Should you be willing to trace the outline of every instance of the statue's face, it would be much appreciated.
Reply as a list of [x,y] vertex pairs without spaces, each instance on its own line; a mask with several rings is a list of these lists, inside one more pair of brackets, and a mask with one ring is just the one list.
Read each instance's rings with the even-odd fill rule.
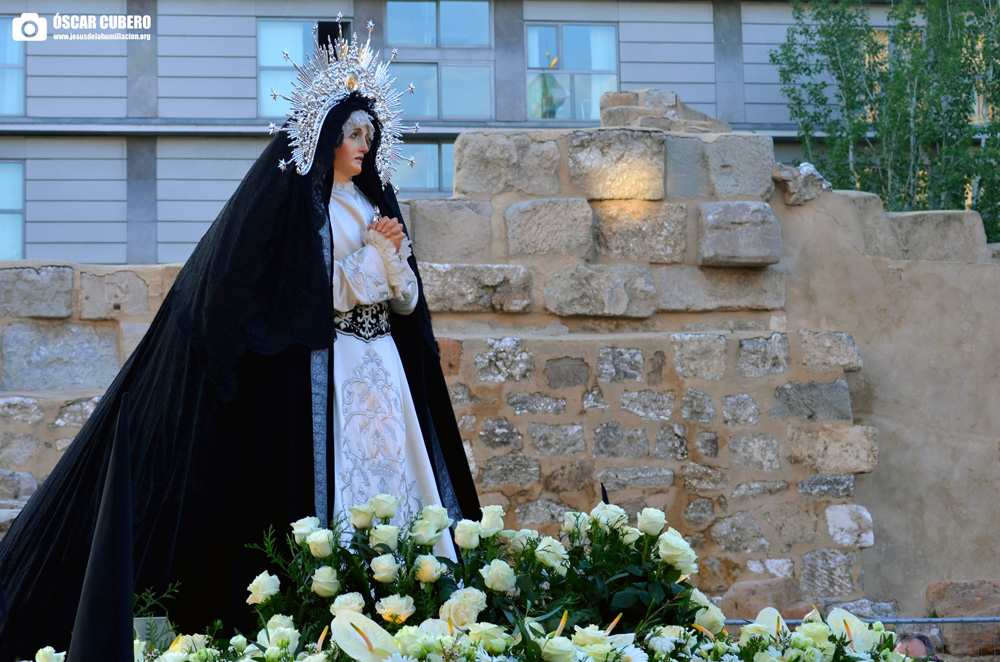
[[363,159],[370,149],[371,133],[367,126],[349,123],[343,126],[344,136],[342,144],[335,149],[335,156],[334,167],[335,181],[346,182],[356,175],[361,174]]

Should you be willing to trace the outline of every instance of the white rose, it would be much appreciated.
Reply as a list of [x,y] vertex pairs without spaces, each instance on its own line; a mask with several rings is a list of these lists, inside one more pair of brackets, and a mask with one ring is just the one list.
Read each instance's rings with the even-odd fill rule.
[[642,531],[636,527],[627,526],[622,528],[622,538],[624,543],[628,545],[632,545],[642,537]]
[[35,658],[36,662],[62,662],[65,658],[66,654],[65,652],[59,653],[56,652],[53,647],[47,646],[37,651]]
[[491,537],[503,529],[503,518],[505,512],[501,505],[489,505],[481,507],[482,517],[480,524],[482,530],[481,535],[484,537]]
[[270,626],[258,632],[257,644],[262,647],[267,648],[286,648],[291,651],[295,651],[298,646],[300,634],[294,628],[282,627],[270,627]]
[[279,646],[269,646],[265,651],[265,662],[280,662],[283,657],[285,657],[285,652]]
[[581,647],[581,651],[588,660],[592,660],[595,662],[605,662],[611,655],[614,649],[609,643],[594,643]]
[[401,499],[395,496],[387,494],[379,494],[371,498],[370,504],[373,509],[376,518],[381,519],[396,517],[397,506]]
[[265,571],[256,577],[247,588],[251,595],[246,599],[247,604],[265,604],[270,598],[278,593],[280,584],[279,578],[271,575]]
[[598,523],[601,529],[606,531],[610,528],[620,528],[628,523],[628,515],[623,509],[616,505],[610,504],[606,504],[602,502],[597,505],[590,513],[591,518]]
[[472,550],[478,547],[480,543],[480,535],[482,531],[480,524],[471,520],[463,519],[456,524],[455,537],[455,542],[460,548]]
[[338,593],[341,585],[338,579],[337,573],[335,569],[329,566],[322,566],[314,572],[311,588],[313,592],[322,597],[332,597]]
[[403,596],[396,594],[380,599],[375,605],[375,610],[385,621],[396,624],[401,624],[416,611],[413,598],[409,596]]
[[236,635],[230,639],[229,644],[239,653],[243,653],[247,646],[248,642],[246,638],[242,635]]
[[575,662],[578,658],[577,649],[568,638],[560,636],[545,641],[542,648],[542,658],[547,662]]
[[317,558],[325,558],[331,556],[334,542],[334,536],[333,532],[327,529],[319,529],[309,534],[305,541],[308,545],[313,556]]
[[476,621],[478,614],[486,608],[486,594],[474,588],[464,588],[454,591],[447,601],[440,606],[439,617],[443,620],[448,622],[455,627],[462,628]]
[[490,589],[497,592],[505,592],[514,588],[515,584],[515,575],[513,569],[505,562],[495,558],[488,566],[485,566],[478,571],[483,578],[485,585]]
[[399,566],[392,554],[383,554],[372,559],[371,566],[375,580],[381,583],[393,583],[397,578]]
[[607,634],[598,625],[590,625],[585,628],[578,626],[574,626],[575,632],[571,640],[574,645],[581,646],[606,643],[607,639]]
[[468,626],[468,635],[471,642],[481,644],[488,653],[497,654],[504,652],[508,646],[510,641],[510,637],[500,626],[489,623],[470,623]]
[[398,527],[392,525],[382,524],[377,524],[371,531],[369,535],[369,543],[374,549],[379,545],[384,545],[391,552],[396,551],[398,544],[398,538],[399,532]]
[[300,545],[304,543],[307,536],[316,530],[320,528],[318,517],[305,517],[291,524],[293,534],[296,543]]
[[709,631],[714,635],[718,635],[723,629],[725,625],[725,617],[720,608],[713,604],[703,608],[696,613],[695,619],[695,623]]
[[590,521],[589,516],[585,513],[577,511],[569,511],[564,514],[564,522],[560,530],[570,535],[585,535],[589,529],[590,525]]
[[448,512],[444,507],[436,505],[431,505],[423,508],[421,512],[420,519],[428,521],[434,525],[439,532],[450,527],[455,521],[448,516]]
[[666,517],[664,512],[658,509],[652,508],[645,508],[638,514],[637,527],[643,533],[654,536],[659,536],[667,522]]
[[301,662],[325,662],[329,659],[327,653],[318,653],[301,658]]
[[540,541],[535,551],[536,558],[544,565],[555,570],[559,575],[565,575],[567,571],[568,561],[568,554],[561,542],[549,536],[545,536]]
[[293,618],[291,616],[282,614],[275,614],[267,621],[266,625],[267,629],[271,630],[280,628],[289,629],[295,629]]
[[425,584],[434,583],[440,578],[446,569],[446,566],[438,560],[436,556],[432,555],[418,555],[415,560],[416,572],[416,576],[419,581]]
[[348,508],[350,515],[350,525],[357,530],[366,530],[371,528],[374,511],[371,505],[358,505]]
[[[415,657],[417,653],[424,654],[419,648],[418,641],[423,633],[415,626],[404,626],[393,636],[399,646],[400,650],[403,655],[410,655]],[[409,653],[412,649],[414,653]]]
[[538,540],[541,535],[535,530],[525,528],[517,531],[511,538],[511,549],[516,552],[521,552],[527,547],[530,542]]
[[362,595],[356,592],[341,594],[335,599],[330,609],[331,613],[335,616],[339,610],[351,611],[357,613],[362,613],[365,607],[365,601]]
[[420,519],[414,522],[411,528],[411,537],[415,544],[419,546],[433,546],[442,539],[442,533],[431,521]]
[[684,575],[697,573],[696,554],[690,546],[675,529],[671,528],[660,535],[657,541],[657,552],[660,559],[674,566]]

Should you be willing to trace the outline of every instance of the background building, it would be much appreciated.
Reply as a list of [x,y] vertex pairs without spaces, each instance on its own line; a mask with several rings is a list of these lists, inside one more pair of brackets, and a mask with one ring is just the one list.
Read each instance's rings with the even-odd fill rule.
[[[783,40],[792,15],[787,2],[695,1],[684,2],[517,0],[89,0],[85,2],[0,0],[0,259],[37,258],[99,263],[156,263],[184,261],[269,138],[265,126],[282,121],[287,104],[270,99],[271,89],[287,94],[294,70],[281,54],[284,49],[299,63],[311,45],[313,23],[318,21],[321,35],[335,33],[338,11],[350,31],[374,22],[373,42],[383,53],[398,48],[395,71],[401,87],[413,82],[416,94],[405,96],[406,119],[420,122],[422,132],[409,138],[405,154],[416,159],[413,169],[403,167],[396,180],[405,198],[450,196],[454,138],[467,127],[592,127],[599,123],[598,99],[605,90],[655,87],[675,90],[685,103],[733,124],[734,129],[765,132],[776,138],[779,161],[796,158],[795,136],[768,53]],[[68,35],[116,30],[57,29],[55,18],[77,14],[151,16],[148,40],[65,40]],[[48,21],[45,41],[14,41],[11,31],[23,12],[35,12]]]

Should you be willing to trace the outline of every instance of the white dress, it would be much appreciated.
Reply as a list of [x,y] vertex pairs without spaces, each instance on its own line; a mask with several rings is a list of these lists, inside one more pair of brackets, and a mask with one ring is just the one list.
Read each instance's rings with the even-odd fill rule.
[[[329,207],[333,244],[333,292],[337,338],[334,347],[333,376],[334,486],[333,513],[347,517],[347,507],[367,503],[372,496],[383,493],[401,497],[393,523],[399,526],[418,514],[424,506],[442,504],[398,351],[389,333],[388,310],[400,314],[410,314],[417,304],[418,284],[405,259],[410,255],[409,240],[405,238],[399,253],[388,239],[368,228],[375,214],[372,203],[351,183],[334,183]],[[454,557],[453,548],[446,534],[447,544],[436,552]]]

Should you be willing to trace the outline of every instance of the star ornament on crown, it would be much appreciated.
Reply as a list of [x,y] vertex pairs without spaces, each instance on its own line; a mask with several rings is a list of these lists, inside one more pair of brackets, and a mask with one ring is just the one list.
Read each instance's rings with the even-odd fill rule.
[[[379,52],[372,53],[370,42],[374,24],[368,21],[368,38],[364,44],[359,44],[356,32],[349,42],[344,38],[342,28],[333,44],[320,44],[316,36],[317,29],[314,25],[314,54],[306,56],[306,62],[302,67],[292,62],[298,74],[298,80],[292,82],[293,91],[290,99],[271,91],[273,100],[279,96],[292,104],[287,125],[277,130],[272,123],[269,128],[272,135],[280,130],[289,133],[296,173],[306,175],[313,165],[316,149],[324,121],[332,108],[353,93],[358,93],[372,102],[372,109],[381,127],[381,138],[374,162],[383,186],[388,185],[401,157],[402,131],[413,127],[405,127],[398,121],[401,114],[400,101],[401,93],[394,88],[395,79],[388,72],[389,63],[395,56],[395,50],[389,61],[379,61]],[[283,172],[288,163],[283,163],[278,165]],[[341,24],[342,14],[338,13],[337,24]],[[291,61],[290,55],[284,51],[285,60]]]

